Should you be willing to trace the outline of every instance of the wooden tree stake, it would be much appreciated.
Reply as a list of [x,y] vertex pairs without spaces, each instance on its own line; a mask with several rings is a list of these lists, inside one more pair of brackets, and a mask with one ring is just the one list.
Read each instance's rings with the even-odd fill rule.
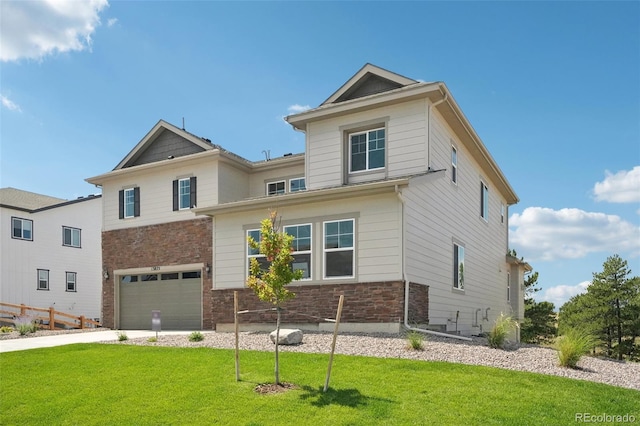
[[340,322],[340,319],[343,305],[344,295],[340,295],[335,325],[332,344],[330,357],[328,369],[326,378],[323,392],[326,392],[328,389],[331,371],[333,360],[336,342],[337,335]]

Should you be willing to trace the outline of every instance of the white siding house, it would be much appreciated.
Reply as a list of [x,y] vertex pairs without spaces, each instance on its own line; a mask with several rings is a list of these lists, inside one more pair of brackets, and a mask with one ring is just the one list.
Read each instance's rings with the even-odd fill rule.
[[0,193],[0,301],[13,304],[21,304],[41,308],[51,308],[72,315],[95,319],[101,319],[101,295],[102,285],[101,244],[102,200],[99,194],[68,201],[10,188],[1,188]]

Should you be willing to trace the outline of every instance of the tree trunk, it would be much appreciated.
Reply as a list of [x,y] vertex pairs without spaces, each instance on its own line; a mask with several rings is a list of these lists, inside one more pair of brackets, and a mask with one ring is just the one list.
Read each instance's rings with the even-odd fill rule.
[[618,356],[618,360],[623,360],[622,333],[622,322],[621,315],[620,302],[619,298],[615,298],[616,308],[616,318],[617,326]]
[[281,311],[280,307],[276,307],[277,315],[276,333],[275,350],[275,383],[279,385],[280,384],[279,377],[279,336],[281,316]]

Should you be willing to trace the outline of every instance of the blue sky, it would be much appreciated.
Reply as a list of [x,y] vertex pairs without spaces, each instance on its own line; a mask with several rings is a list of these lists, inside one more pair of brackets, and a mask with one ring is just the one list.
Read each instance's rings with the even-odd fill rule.
[[282,117],[305,107],[316,107],[368,62],[417,80],[444,81],[520,197],[520,203],[510,208],[510,245],[540,273],[538,300],[552,300],[557,306],[584,289],[609,255],[617,253],[627,260],[634,275],[640,275],[640,2],[133,2],[79,1],[21,2],[1,1],[0,76],[0,185],[68,199],[100,191],[83,179],[110,171],[161,118],[181,127],[183,116],[186,129],[249,159],[263,159],[262,150],[270,150],[272,156],[304,151],[304,136],[282,121]]

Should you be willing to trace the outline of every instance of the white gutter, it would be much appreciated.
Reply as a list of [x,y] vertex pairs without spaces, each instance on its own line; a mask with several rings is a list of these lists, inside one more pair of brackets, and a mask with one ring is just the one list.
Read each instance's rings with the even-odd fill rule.
[[405,216],[405,201],[398,185],[395,186],[395,191],[401,204],[401,227],[400,231],[402,236],[401,245],[402,257],[401,264],[402,276],[405,286],[404,309],[404,327],[409,330],[423,333],[442,337],[451,338],[467,341],[472,341],[472,339],[467,337],[418,328],[409,326],[408,322],[409,302],[409,282],[406,277],[405,266],[405,238],[406,238],[404,230]]

